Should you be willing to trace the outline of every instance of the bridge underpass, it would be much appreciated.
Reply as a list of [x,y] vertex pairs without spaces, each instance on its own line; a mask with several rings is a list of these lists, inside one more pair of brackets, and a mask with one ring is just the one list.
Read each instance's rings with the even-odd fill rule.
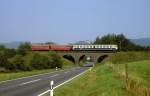
[[114,52],[110,52],[109,50],[109,52],[105,51],[106,52],[102,51],[95,52],[89,51],[78,51],[64,52],[60,51],[58,52],[57,52],[60,56],[71,61],[72,62],[77,65],[80,65],[80,62],[84,59],[82,58],[89,57],[90,57],[95,64],[98,63],[99,63],[105,59],[105,58],[109,57],[109,56],[114,54]]

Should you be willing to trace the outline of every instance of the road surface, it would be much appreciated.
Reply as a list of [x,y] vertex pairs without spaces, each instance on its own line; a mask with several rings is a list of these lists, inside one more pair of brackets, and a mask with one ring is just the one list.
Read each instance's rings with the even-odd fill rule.
[[54,80],[54,87],[64,82],[69,79],[74,77],[75,76],[76,76],[90,68],[86,67],[77,67],[69,70],[59,71],[52,73],[45,74],[41,75],[38,75],[31,77],[24,78],[10,81],[5,82],[1,82],[0,85],[0,96],[36,96],[44,92],[45,91],[50,89],[50,81]]

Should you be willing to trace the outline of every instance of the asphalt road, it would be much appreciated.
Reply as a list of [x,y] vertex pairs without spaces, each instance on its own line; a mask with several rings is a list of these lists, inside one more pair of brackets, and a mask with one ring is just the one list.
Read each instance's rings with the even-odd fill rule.
[[45,91],[50,89],[50,81],[54,80],[54,87],[64,82],[69,79],[74,77],[74,76],[78,75],[83,72],[87,70],[89,68],[87,67],[78,67],[76,68],[68,70],[60,71],[59,71],[52,73],[51,73],[40,75],[35,76],[26,78],[19,79],[5,82],[1,82],[0,85],[0,96],[36,96],[44,92]]

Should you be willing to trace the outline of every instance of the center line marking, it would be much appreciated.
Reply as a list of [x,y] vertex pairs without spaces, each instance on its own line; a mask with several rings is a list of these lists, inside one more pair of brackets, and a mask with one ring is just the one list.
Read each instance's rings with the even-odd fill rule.
[[25,85],[31,83],[36,82],[42,79],[37,79],[35,80],[34,80],[27,82],[19,84],[20,85]]
[[52,76],[49,77],[54,77],[59,75],[60,74],[56,74]]

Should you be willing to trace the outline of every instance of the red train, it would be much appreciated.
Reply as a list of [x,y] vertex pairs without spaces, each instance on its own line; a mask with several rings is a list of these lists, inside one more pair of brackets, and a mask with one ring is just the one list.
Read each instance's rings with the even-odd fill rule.
[[109,44],[104,44],[94,45],[90,44],[86,45],[62,45],[48,44],[32,44],[31,47],[32,51],[117,51],[118,50],[118,46],[117,45]]
[[32,44],[31,47],[32,51],[71,51],[72,50],[72,46],[68,45],[60,45],[46,44]]

